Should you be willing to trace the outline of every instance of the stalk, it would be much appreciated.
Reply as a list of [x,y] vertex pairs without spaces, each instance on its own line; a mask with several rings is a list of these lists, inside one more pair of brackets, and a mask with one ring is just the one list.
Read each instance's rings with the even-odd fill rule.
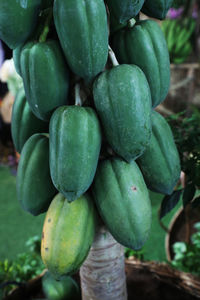
[[80,270],[81,285],[82,293],[82,300],[127,300],[126,281],[125,271],[124,256],[124,250],[123,246],[116,242],[112,236],[109,232],[105,227],[100,227],[97,232],[92,246],[89,254],[86,260],[82,266]]

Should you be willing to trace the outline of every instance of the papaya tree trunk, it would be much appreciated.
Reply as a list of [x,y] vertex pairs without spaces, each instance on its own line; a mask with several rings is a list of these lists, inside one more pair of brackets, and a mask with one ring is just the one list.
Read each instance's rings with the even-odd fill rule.
[[112,236],[106,229],[105,227],[100,227],[97,232],[92,246],[89,254],[86,260],[82,266],[80,270],[81,285],[82,295],[82,300],[127,300],[126,281],[125,271],[124,256],[124,249]]

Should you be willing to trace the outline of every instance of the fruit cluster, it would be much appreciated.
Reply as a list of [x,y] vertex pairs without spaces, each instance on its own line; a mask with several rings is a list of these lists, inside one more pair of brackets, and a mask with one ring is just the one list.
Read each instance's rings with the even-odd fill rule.
[[21,154],[17,177],[17,194],[23,208],[34,215],[47,212],[43,230],[42,243],[42,257],[45,264],[55,277],[73,273],[78,269],[87,256],[94,237],[98,210],[103,221],[115,239],[123,245],[135,249],[141,248],[148,236],[151,224],[151,206],[147,187],[152,190],[166,194],[171,194],[180,174],[180,165],[179,158],[170,128],[164,118],[153,110],[167,96],[170,79],[170,67],[167,46],[159,25],[153,20],[139,21],[139,14],[141,9],[152,17],[164,18],[171,1],[163,0],[115,0],[27,0],[0,0],[0,36],[14,51],[14,58],[16,69],[23,79],[24,89],[18,93],[13,109],[12,124],[12,135],[16,148]]

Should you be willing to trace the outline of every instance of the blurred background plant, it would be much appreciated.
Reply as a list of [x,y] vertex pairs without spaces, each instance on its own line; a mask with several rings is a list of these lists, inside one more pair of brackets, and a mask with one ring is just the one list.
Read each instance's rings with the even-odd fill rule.
[[29,280],[36,276],[41,274],[45,267],[41,259],[40,252],[40,236],[35,236],[28,239],[26,243],[27,251],[23,253],[18,254],[15,260],[11,260],[5,259],[4,261],[0,261],[0,296],[5,297],[14,287],[24,285]]
[[200,41],[200,1],[196,0],[174,0],[172,8],[170,8],[166,19],[161,23],[161,27],[164,33],[167,42],[170,58],[171,63],[179,64],[187,61],[188,57],[192,54],[194,54],[195,58],[199,59]]

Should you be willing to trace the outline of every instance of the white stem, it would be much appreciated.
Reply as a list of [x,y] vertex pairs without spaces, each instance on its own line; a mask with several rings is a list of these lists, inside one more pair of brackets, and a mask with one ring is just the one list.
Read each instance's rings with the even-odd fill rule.
[[82,100],[80,94],[80,84],[77,83],[75,86],[75,105],[80,106],[82,105]]
[[124,256],[124,247],[117,243],[114,239],[110,233],[103,227],[98,230],[95,239],[88,256],[86,260],[82,266],[80,270],[81,283],[82,295],[82,300],[127,300],[126,281],[125,271]]
[[109,56],[111,61],[113,65],[114,66],[118,66],[119,64],[119,62],[118,62],[114,53],[110,46],[109,47]]

